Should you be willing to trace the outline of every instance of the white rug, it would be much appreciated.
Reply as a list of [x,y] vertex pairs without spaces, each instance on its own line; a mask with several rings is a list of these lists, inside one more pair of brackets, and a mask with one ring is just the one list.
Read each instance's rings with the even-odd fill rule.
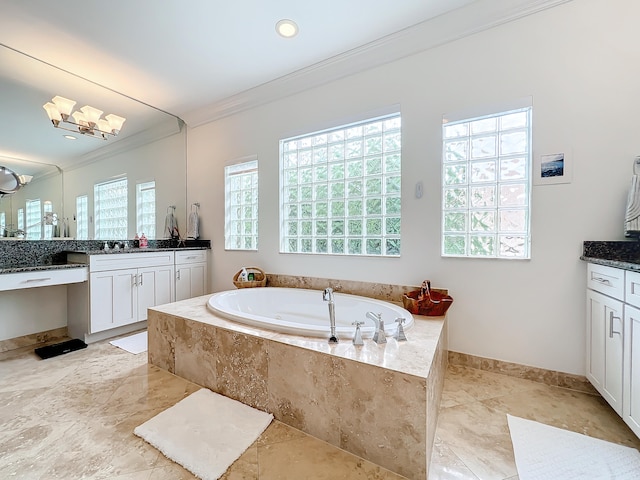
[[134,433],[157,448],[170,459],[181,465],[199,478],[206,480],[217,480],[228,468],[260,435],[272,421],[273,416],[206,389],[201,389],[134,429]]
[[623,480],[640,479],[640,452],[635,449],[532,421],[507,415],[514,451],[519,480],[537,480],[560,479],[565,480],[580,479]]
[[147,330],[139,333],[126,337],[111,341],[109,343],[113,345],[134,354],[138,354],[147,351],[148,347],[148,341]]

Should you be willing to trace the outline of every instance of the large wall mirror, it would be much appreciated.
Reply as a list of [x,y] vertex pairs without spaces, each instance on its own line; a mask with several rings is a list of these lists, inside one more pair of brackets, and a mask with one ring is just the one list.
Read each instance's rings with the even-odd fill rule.
[[[140,227],[140,186],[154,185],[155,227],[147,220],[148,237],[165,238],[164,226],[165,214],[174,207],[179,220],[186,219],[186,136],[181,119],[160,110],[0,44],[0,165],[27,179],[15,192],[0,195],[0,238],[33,239],[68,237],[94,239],[114,233],[115,240],[134,237]],[[43,106],[56,95],[76,101],[74,112],[86,105],[103,111],[102,117],[112,113],[126,119],[117,136],[81,133],[75,125],[59,125],[74,131],[54,127]],[[95,223],[96,186],[123,179],[127,181],[127,217],[118,221],[127,225],[116,230],[102,230],[100,237]],[[80,210],[86,215],[88,225],[78,226]],[[25,235],[28,227],[32,227],[30,236]]]

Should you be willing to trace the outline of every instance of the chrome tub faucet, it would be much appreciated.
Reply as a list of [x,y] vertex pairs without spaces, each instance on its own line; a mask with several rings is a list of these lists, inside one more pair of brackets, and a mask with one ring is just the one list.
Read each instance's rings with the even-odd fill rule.
[[367,312],[366,317],[374,321],[375,325],[375,332],[373,337],[373,341],[377,344],[384,344],[387,342],[384,329],[384,322],[380,313],[377,314],[372,312]]
[[330,327],[330,336],[327,343],[333,344],[338,344],[338,339],[336,335],[335,312],[335,307],[333,293],[333,288],[326,288],[323,293],[323,301],[328,302],[329,311]]

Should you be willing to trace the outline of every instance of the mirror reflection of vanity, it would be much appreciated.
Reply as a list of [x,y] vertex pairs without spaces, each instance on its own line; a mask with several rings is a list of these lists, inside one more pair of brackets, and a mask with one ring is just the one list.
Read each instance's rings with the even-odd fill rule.
[[[76,238],[78,233],[77,214],[77,199],[84,196],[89,224],[85,239],[95,239],[93,224],[93,201],[94,185],[126,177],[128,186],[127,211],[127,238],[133,238],[136,232],[136,187],[142,183],[155,182],[156,238],[164,238],[164,219],[168,208],[173,205],[182,231],[186,226],[186,139],[182,121],[176,117],[4,46],[0,44],[0,101],[3,107],[0,112],[0,167],[5,166],[20,175],[31,176],[31,180],[13,193],[0,196],[0,239],[51,239],[66,236]],[[42,106],[57,95],[75,100],[77,110],[86,105],[127,118],[117,136],[106,135],[107,140],[64,130],[53,126]],[[24,235],[28,222],[33,227],[34,217],[26,218],[27,203],[39,200],[41,213],[35,220],[41,228],[31,228],[31,236]],[[67,139],[64,135],[73,135],[75,140]]]
[[[126,222],[124,238],[108,238],[112,240],[133,239],[137,231],[137,196],[141,185],[154,185],[156,239],[163,239],[166,212],[173,205],[181,235],[186,234],[186,130],[181,120],[176,117],[4,46],[0,46],[0,163],[26,180],[15,191],[0,196],[0,235],[6,231],[8,236],[0,236],[0,264],[17,255],[34,262],[34,250],[44,244],[60,246],[68,242],[44,242],[40,240],[64,238],[96,240],[94,204],[95,186],[126,179]],[[40,271],[23,281],[40,288],[0,288],[0,351],[38,342],[67,334],[68,312],[87,299],[71,293],[66,284],[84,280],[74,279],[50,283],[52,275]],[[77,109],[87,105],[126,118],[120,132],[106,140],[54,127],[43,107],[56,95],[75,100]],[[86,217],[87,227],[80,236],[78,220],[82,209]],[[59,275],[86,272],[86,266],[81,269],[59,270]],[[27,205],[36,206],[34,214],[28,216]],[[73,134],[74,141],[64,137]],[[68,229],[60,228],[66,223]]]

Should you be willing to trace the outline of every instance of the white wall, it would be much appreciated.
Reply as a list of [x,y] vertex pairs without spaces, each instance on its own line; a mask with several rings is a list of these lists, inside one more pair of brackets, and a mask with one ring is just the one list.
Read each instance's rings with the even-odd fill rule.
[[[93,218],[93,190],[94,184],[106,181],[116,176],[125,174],[128,180],[128,238],[133,239],[136,233],[136,184],[152,180],[156,181],[156,238],[164,238],[164,223],[168,205],[175,205],[181,233],[186,236],[186,172],[185,133],[181,132],[151,143],[146,144],[64,172],[64,194],[65,216],[70,219],[71,236],[76,237],[76,224],[73,220],[73,216],[76,211],[76,197],[80,195],[88,195],[90,214]],[[94,225],[90,222],[89,229],[90,239],[93,239]]]
[[[269,272],[395,283],[418,284],[427,277],[437,286],[449,288],[455,300],[450,313],[450,350],[571,373],[584,374],[585,264],[579,260],[584,240],[623,239],[623,211],[640,129],[640,51],[635,20],[640,17],[640,2],[629,0],[583,0],[575,1],[425,52],[188,131],[188,202],[201,202],[202,237],[213,240],[213,263],[211,284],[214,291],[232,288],[232,275],[243,265],[257,265]],[[403,192],[402,257],[393,259],[278,254],[278,139],[291,135],[333,125],[396,103],[401,106],[403,126]],[[569,151],[575,164],[572,184],[535,186],[532,195],[532,259],[527,261],[440,258],[440,171],[442,114],[505,102],[532,95],[534,155]],[[260,249],[258,253],[224,252],[224,161],[252,154],[258,154],[260,182]],[[412,195],[416,181],[423,180],[426,194],[419,200]]]

